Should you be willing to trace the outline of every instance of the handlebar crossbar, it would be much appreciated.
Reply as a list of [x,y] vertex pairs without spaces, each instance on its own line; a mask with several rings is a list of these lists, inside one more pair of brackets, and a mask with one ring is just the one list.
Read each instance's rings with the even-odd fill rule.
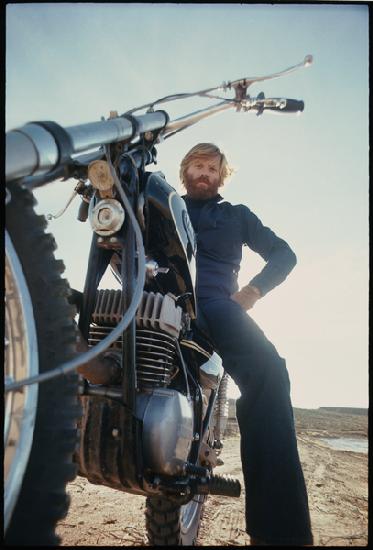
[[155,131],[165,127],[169,118],[165,111],[157,111],[143,115],[130,117],[126,116],[64,128],[55,123],[35,122],[29,123],[22,127],[11,131],[6,134],[6,182],[32,175],[39,176],[55,169],[62,164],[73,154],[89,150],[102,145],[124,141],[136,140],[139,136],[148,131]]

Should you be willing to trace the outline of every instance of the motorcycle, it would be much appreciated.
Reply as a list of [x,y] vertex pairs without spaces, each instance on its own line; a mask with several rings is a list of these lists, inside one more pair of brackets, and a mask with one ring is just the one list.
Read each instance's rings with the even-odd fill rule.
[[[5,543],[9,544],[59,544],[54,527],[68,512],[69,501],[65,487],[77,474],[94,483],[146,497],[146,527],[149,545],[196,545],[202,510],[209,494],[238,497],[241,490],[239,480],[213,472],[222,461],[223,437],[227,422],[227,387],[229,379],[219,354],[198,311],[195,290],[196,241],[185,203],[161,171],[148,171],[146,167],[157,162],[157,144],[203,119],[231,107],[243,112],[299,113],[304,110],[304,101],[281,98],[250,97],[246,90],[254,83],[282,76],[312,63],[312,56],[306,56],[303,62],[278,73],[260,77],[244,78],[197,92],[171,95],[121,114],[112,111],[108,119],[66,128],[50,121],[29,123],[6,134],[5,333],[4,512]],[[72,288],[61,277],[65,265],[54,258],[55,240],[46,231],[46,219],[35,214],[33,189],[58,179],[78,181],[64,212],[74,196],[81,196],[78,220],[92,224],[92,238],[83,292]],[[154,109],[156,105],[195,96],[223,100],[218,103],[171,121],[166,111]],[[97,289],[106,270],[110,269],[120,288]],[[211,93],[217,90],[234,90],[233,98],[219,98]],[[92,376],[92,364],[100,376]]]

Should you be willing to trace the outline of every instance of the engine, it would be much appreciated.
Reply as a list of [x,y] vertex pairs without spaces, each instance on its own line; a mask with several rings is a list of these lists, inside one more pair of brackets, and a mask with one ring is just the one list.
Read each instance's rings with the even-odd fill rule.
[[[169,386],[179,371],[176,342],[186,322],[182,309],[176,305],[176,300],[172,294],[163,295],[158,293],[144,291],[136,316],[136,368],[138,392],[136,396],[136,417],[142,421],[142,445],[144,456],[144,464],[147,469],[160,474],[173,475],[181,473],[188,457],[193,439],[193,402],[182,393]],[[123,304],[121,290],[106,289],[97,291],[96,302],[89,333],[89,346],[95,345],[104,338],[122,318]],[[122,342],[120,337],[108,350],[122,352]]]
[[[182,309],[175,304],[175,299],[170,295],[163,296],[159,293],[148,292],[144,291],[142,299],[136,315],[136,366],[138,387],[140,391],[149,388],[168,386],[179,370],[176,364],[176,346],[175,342],[184,324]],[[122,294],[120,290],[105,289],[97,291],[96,304],[92,317],[88,342],[90,346],[96,345],[117,325],[121,318],[123,309]],[[121,337],[108,349],[121,351],[122,346]]]
[[[180,306],[176,305],[176,298],[171,294],[164,295],[157,293],[144,291],[136,316],[136,368],[138,392],[136,396],[136,416],[142,423],[142,443],[145,467],[154,472],[167,475],[180,475],[188,459],[194,435],[194,412],[193,401],[182,391],[178,391],[172,382],[177,375],[181,366],[177,350],[178,340],[186,353],[188,348],[199,351],[203,359],[199,362],[198,379],[202,389],[204,400],[204,413],[206,413],[208,399],[212,390],[219,388],[214,414],[215,438],[220,439],[225,412],[226,396],[226,385],[221,360],[216,353],[210,354],[193,341],[187,341],[181,337],[187,324],[187,318]],[[89,333],[88,346],[94,346],[107,336],[122,318],[123,306],[121,290],[105,289],[97,291],[96,302]],[[120,337],[108,350],[118,352],[121,356],[122,342]]]

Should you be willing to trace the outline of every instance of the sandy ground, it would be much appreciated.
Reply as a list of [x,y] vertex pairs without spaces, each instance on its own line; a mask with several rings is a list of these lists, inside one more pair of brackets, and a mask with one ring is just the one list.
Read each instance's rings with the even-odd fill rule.
[[[334,450],[328,447],[320,435],[364,437],[367,419],[354,419],[353,415],[341,422],[338,416],[328,425],[318,417],[310,423],[301,409],[297,419],[298,446],[308,490],[315,546],[367,546],[368,540],[368,454]],[[57,530],[63,546],[146,546],[144,512],[145,497],[123,493],[106,487],[90,484],[85,478],[79,477],[67,487],[71,497],[71,506],[67,517],[59,523]],[[244,512],[244,489],[239,499],[209,495],[206,503],[198,541],[200,546],[245,546],[251,543],[245,531]],[[243,485],[239,453],[239,436],[234,432],[226,439],[222,455],[225,464],[216,468],[216,473],[228,473],[238,477]]]

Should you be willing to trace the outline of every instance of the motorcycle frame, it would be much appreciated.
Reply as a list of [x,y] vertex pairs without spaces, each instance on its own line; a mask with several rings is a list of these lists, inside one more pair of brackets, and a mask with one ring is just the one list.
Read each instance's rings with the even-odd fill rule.
[[[176,494],[190,486],[191,478],[187,475],[182,479],[162,479],[158,476],[155,484],[144,476],[144,460],[141,442],[141,421],[136,418],[135,411],[137,389],[136,370],[136,323],[134,317],[122,336],[122,358],[123,376],[120,390],[114,394],[109,393],[98,395],[91,391],[89,383],[82,383],[82,395],[97,401],[93,406],[94,414],[110,418],[115,421],[106,429],[102,429],[100,422],[91,422],[92,426],[98,426],[93,437],[97,442],[97,447],[106,451],[92,455],[88,449],[82,449],[87,456],[91,454],[87,477],[91,482],[103,484],[122,491],[150,496],[171,492]],[[115,241],[105,238],[100,243],[97,234],[93,233],[92,237],[78,326],[84,338],[88,339],[90,321],[94,306],[97,288],[115,250],[121,249],[122,253],[121,269],[122,291],[125,310],[133,296],[133,284],[136,277],[136,257],[134,233],[131,224],[125,222],[115,237]],[[131,203],[132,210],[137,211],[138,190],[143,189],[146,179],[145,166],[153,161],[156,154],[155,148],[136,147],[131,151],[127,151],[122,158],[132,156],[133,162],[119,162],[119,178],[123,189]],[[206,417],[202,423],[202,390],[185,363],[180,346],[177,345],[178,354],[186,376],[192,380],[194,399],[194,424],[193,428],[194,436],[191,447],[189,465],[197,466],[200,444],[209,425],[218,391],[211,392]],[[115,450],[118,454],[120,465],[114,465],[113,456],[112,433],[118,428],[119,449]],[[105,476],[104,471],[110,463],[112,468],[111,476]],[[102,408],[111,412],[107,414],[100,410],[100,403]]]

